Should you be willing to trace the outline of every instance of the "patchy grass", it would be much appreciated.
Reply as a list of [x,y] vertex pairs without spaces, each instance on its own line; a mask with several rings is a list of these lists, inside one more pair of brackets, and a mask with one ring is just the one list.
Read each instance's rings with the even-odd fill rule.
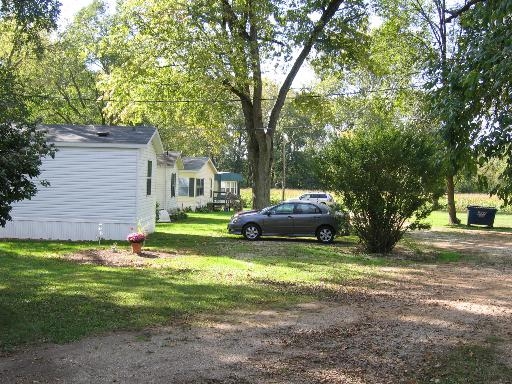
[[[108,249],[114,242],[102,242],[101,246],[92,242],[20,241],[1,241],[0,249],[0,349],[6,349],[20,344],[38,342],[67,342],[91,334],[110,330],[140,328],[151,325],[165,324],[201,312],[221,311],[236,307],[284,306],[330,295],[348,280],[357,279],[373,274],[376,266],[390,262],[382,258],[367,258],[349,252],[354,243],[344,240],[328,247],[313,240],[266,239],[258,242],[249,242],[227,234],[226,227],[230,214],[222,212],[211,214],[190,214],[189,218],[181,222],[158,225],[157,232],[149,236],[144,248],[169,252],[174,256],[163,259],[155,259],[149,267],[123,268],[78,264],[66,260],[65,255],[89,249]],[[118,248],[128,249],[128,243],[118,244]]]
[[485,346],[479,345],[464,345],[453,349],[444,355],[438,357],[434,363],[423,374],[419,382],[425,384],[433,383],[446,384],[470,384],[493,383],[509,383],[512,376],[512,368],[500,360],[499,353],[496,347],[496,343],[491,343]]
[[[397,254],[384,257],[363,254],[358,251],[356,237],[341,237],[332,245],[321,245],[313,239],[296,239],[268,238],[255,242],[244,241],[241,237],[227,234],[226,226],[230,213],[218,212],[210,214],[191,213],[186,221],[157,225],[157,232],[149,236],[144,248],[168,253],[169,257],[152,259],[148,265],[121,268],[74,263],[66,259],[66,255],[93,249],[109,249],[113,242],[102,242],[101,246],[94,242],[0,241],[0,349],[5,351],[28,343],[73,341],[89,335],[121,329],[139,329],[192,319],[200,313],[219,313],[232,309],[250,310],[285,307],[299,303],[343,298],[347,305],[362,306],[370,312],[390,299],[393,291],[385,292],[382,288],[403,284],[402,275],[425,274],[419,263],[433,264],[465,262],[468,256],[458,252],[441,250],[434,253],[411,238],[404,239]],[[405,378],[417,383],[507,383],[512,374],[510,366],[500,359],[499,349],[509,345],[498,337],[506,337],[498,333],[496,338],[463,346],[447,345],[441,355],[426,355],[421,369],[406,371]],[[354,281],[375,276],[351,296],[347,294],[347,286],[355,286]],[[422,301],[406,301],[400,316],[406,316],[418,304],[423,309]],[[353,329],[367,330],[373,324],[363,321]],[[149,342],[151,334],[145,333],[136,337],[139,342]],[[436,232],[454,233],[458,228],[439,227]],[[380,290],[381,294],[370,298],[367,289]],[[427,297],[436,297],[439,282],[434,279],[435,289]],[[414,285],[420,298],[424,293],[421,285]],[[118,242],[118,248],[128,250],[129,244]],[[434,220],[440,220],[440,214],[433,213]],[[433,316],[438,307],[431,307]],[[381,335],[378,343],[387,339]]]

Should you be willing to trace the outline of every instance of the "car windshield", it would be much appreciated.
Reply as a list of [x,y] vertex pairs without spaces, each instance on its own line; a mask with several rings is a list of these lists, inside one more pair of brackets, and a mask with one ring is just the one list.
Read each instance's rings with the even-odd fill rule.
[[260,212],[259,210],[259,213],[264,214],[265,214],[275,207],[276,206],[271,206],[263,208]]

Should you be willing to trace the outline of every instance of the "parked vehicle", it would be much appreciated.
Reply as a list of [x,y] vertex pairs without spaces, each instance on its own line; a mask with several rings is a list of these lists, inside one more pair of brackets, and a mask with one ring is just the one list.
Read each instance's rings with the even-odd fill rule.
[[235,214],[231,219],[227,227],[229,232],[233,234],[241,234],[248,240],[256,240],[263,236],[313,236],[323,243],[331,243],[336,235],[338,226],[335,214],[326,205],[301,202],[283,202],[279,204],[265,208],[259,211],[246,211]]
[[297,199],[290,200],[293,201],[299,200],[304,201],[306,201],[318,204],[323,204],[331,206],[335,204],[333,197],[329,194],[325,192],[309,192],[302,195]]

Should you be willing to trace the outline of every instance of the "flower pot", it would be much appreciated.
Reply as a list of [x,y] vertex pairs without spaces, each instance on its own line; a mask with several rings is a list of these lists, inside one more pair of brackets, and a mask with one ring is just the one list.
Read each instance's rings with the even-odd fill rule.
[[132,249],[132,253],[139,254],[142,252],[142,243],[133,243],[132,241],[131,245]]

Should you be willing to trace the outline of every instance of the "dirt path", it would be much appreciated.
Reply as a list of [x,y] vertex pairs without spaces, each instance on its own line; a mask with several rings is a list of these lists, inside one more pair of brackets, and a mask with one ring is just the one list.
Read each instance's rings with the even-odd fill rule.
[[[436,356],[454,347],[470,343],[485,344],[488,339],[498,337],[502,361],[512,368],[512,263],[502,262],[512,257],[507,235],[486,237],[488,247],[479,247],[479,256],[495,257],[502,261],[497,264],[479,266],[455,264],[435,265],[423,264],[405,268],[383,268],[381,277],[343,288],[328,301],[306,304],[287,310],[231,313],[227,315],[201,318],[197,324],[147,330],[143,332],[125,332],[90,338],[64,345],[45,345],[12,355],[0,358],[0,383],[11,383],[280,383],[409,383],[426,372],[431,375],[431,367],[437,363]],[[461,243],[471,241],[476,232],[448,235],[448,239],[435,235],[435,231],[414,235],[417,241],[424,241],[442,249],[459,249]]]

